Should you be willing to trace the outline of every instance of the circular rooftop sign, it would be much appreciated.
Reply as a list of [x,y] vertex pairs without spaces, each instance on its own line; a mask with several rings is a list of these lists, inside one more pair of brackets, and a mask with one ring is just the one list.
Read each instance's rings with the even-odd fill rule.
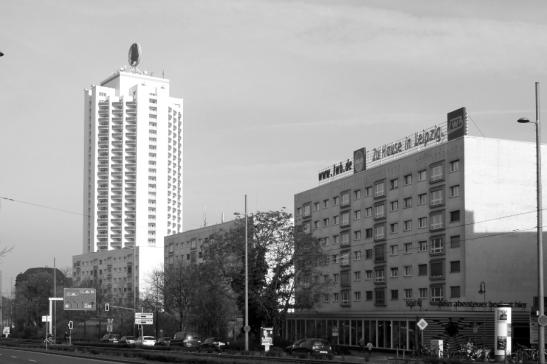
[[135,67],[140,63],[142,56],[141,46],[137,43],[134,43],[130,46],[128,56],[128,61],[130,66]]

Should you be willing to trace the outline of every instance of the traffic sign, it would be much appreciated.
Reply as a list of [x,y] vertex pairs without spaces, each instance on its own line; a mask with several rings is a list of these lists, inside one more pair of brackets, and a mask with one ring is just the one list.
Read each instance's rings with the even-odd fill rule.
[[153,313],[135,313],[135,324],[138,325],[152,325],[153,323]]
[[420,319],[418,323],[417,324],[417,325],[422,331],[425,330],[425,329],[428,325],[427,321],[422,318],[423,319]]
[[538,324],[541,326],[547,326],[547,316],[545,315],[540,315],[538,318]]
[[64,288],[64,310],[78,310],[91,311],[96,309],[96,292],[95,288]]
[[69,330],[73,330],[73,322],[71,319],[68,323],[68,328]]
[[51,316],[49,315],[43,315],[42,318],[42,322],[51,322]]

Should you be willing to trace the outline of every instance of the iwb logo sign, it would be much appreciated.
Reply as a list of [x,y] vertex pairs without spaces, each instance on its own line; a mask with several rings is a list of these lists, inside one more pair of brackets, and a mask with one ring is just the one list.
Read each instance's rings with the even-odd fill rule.
[[451,132],[456,129],[462,128],[464,124],[462,115],[457,117],[453,119],[449,120],[448,121],[447,126],[448,132]]
[[467,134],[467,129],[466,125],[467,119],[467,115],[465,107],[461,108],[453,111],[447,114],[447,128],[448,140],[452,140],[461,136]]

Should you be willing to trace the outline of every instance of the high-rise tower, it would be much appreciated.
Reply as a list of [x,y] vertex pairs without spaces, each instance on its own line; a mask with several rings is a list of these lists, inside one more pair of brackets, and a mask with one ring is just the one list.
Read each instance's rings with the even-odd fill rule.
[[[78,273],[86,264],[100,273],[102,262],[110,262],[110,268],[106,265],[104,271],[113,271],[113,261],[118,261],[133,276],[138,275],[139,279],[133,283],[138,289],[140,280],[145,280],[144,264],[139,264],[138,256],[147,259],[146,265],[153,269],[162,264],[163,238],[182,231],[182,172],[183,102],[181,98],[171,97],[169,80],[151,75],[136,68],[140,55],[140,47],[135,43],[130,50],[129,61],[130,65],[119,70],[98,85],[93,85],[84,91],[84,198],[83,255],[74,257],[74,272],[76,280],[85,280],[87,276]],[[115,258],[108,259],[110,251]],[[125,291],[132,285],[123,286]],[[91,253],[100,253],[98,258]],[[136,269],[128,268],[131,263]],[[132,255],[131,259],[127,258],[127,253]],[[119,261],[124,257],[125,263]]]

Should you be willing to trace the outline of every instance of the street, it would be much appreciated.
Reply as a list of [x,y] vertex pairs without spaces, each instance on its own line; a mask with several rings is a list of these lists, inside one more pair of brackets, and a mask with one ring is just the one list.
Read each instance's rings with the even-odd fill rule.
[[0,363],[5,364],[26,364],[30,363],[51,364],[83,364],[112,363],[112,361],[99,359],[92,359],[67,356],[38,352],[11,349],[0,347]]

